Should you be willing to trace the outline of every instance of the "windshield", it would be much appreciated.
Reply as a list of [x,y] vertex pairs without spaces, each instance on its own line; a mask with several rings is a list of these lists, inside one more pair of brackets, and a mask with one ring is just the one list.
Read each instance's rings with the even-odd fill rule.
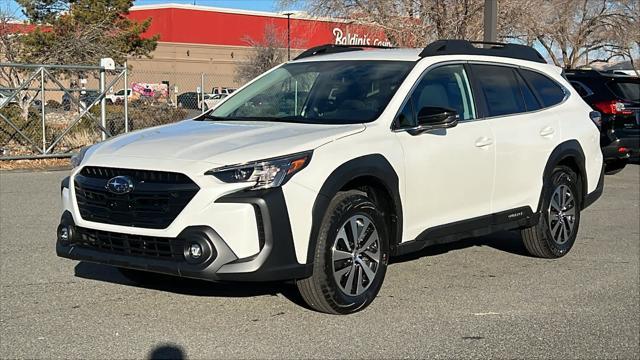
[[373,121],[380,115],[399,86],[413,66],[414,62],[388,61],[325,61],[287,64],[271,72],[238,92],[211,112],[204,116],[203,120],[246,120],[281,121],[326,124],[349,124]]
[[629,101],[636,102],[640,102],[640,81],[636,80],[626,80],[622,81],[616,80],[609,83],[608,86],[613,93],[620,98]]

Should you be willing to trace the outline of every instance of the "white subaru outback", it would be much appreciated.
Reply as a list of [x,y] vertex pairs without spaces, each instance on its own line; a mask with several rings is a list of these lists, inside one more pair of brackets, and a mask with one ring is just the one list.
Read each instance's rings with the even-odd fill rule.
[[147,271],[215,281],[294,280],[306,302],[313,308],[325,313],[348,314],[362,309],[372,302],[381,288],[390,256],[416,251],[430,245],[507,230],[521,230],[524,244],[533,257],[558,258],[568,253],[575,241],[582,211],[602,194],[603,182],[598,117],[563,77],[560,68],[548,64],[532,47],[494,44],[484,49],[462,40],[441,40],[421,49],[375,49],[330,45],[310,49],[292,61],[263,74],[196,119],[122,135],[87,148],[74,158],[74,171],[62,184],[63,213],[57,235],[57,254],[65,258],[114,265],[135,280]]

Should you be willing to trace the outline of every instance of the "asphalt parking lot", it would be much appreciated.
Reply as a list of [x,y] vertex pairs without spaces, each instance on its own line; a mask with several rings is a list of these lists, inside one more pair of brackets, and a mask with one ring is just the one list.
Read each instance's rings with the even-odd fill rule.
[[55,257],[54,234],[59,218],[59,183],[67,172],[0,173],[0,358],[142,358],[147,357],[232,358],[296,358],[305,357],[372,358],[426,357],[431,358],[640,358],[640,296],[639,292],[640,224],[640,165],[630,165],[620,174],[606,177],[604,196],[583,214],[579,236],[571,254],[559,260],[545,260],[527,257],[518,233],[503,233],[430,249],[392,263],[378,298],[367,310],[350,316],[333,316],[316,313],[304,307],[292,284],[220,284],[168,278],[149,288],[135,286],[109,267],[67,260]]

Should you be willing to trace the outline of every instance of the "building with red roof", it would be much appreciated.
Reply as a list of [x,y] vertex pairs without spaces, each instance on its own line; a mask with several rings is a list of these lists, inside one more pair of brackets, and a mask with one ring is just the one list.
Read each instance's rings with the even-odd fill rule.
[[[141,73],[156,74],[205,74],[204,86],[206,91],[210,85],[224,87],[234,87],[239,85],[234,78],[237,65],[251,54],[250,40],[263,41],[266,28],[271,27],[286,39],[289,21],[290,31],[290,43],[293,55],[310,47],[331,43],[342,44],[390,46],[389,42],[380,29],[343,20],[322,18],[313,18],[301,12],[291,14],[290,19],[284,14],[179,4],[162,4],[158,5],[135,6],[130,9],[129,18],[142,21],[151,17],[152,23],[145,36],[159,35],[158,46],[151,59],[143,58],[131,59],[129,63],[133,68],[132,73],[138,77]],[[163,80],[172,83],[171,79],[163,79],[155,75],[148,82]],[[193,84],[199,79],[191,79]]]

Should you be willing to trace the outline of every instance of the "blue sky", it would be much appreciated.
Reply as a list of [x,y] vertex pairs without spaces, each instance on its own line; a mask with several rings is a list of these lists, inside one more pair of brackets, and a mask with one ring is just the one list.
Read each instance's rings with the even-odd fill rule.
[[[283,10],[278,7],[277,0],[195,0],[196,5],[210,6],[227,8],[231,8],[249,10],[266,11],[273,12]],[[19,5],[13,0],[0,0],[2,10],[8,9],[9,11],[17,16],[22,17]],[[163,3],[176,3],[193,4],[193,0],[189,1],[181,0],[168,1],[150,0],[136,0],[135,5],[147,5]]]

